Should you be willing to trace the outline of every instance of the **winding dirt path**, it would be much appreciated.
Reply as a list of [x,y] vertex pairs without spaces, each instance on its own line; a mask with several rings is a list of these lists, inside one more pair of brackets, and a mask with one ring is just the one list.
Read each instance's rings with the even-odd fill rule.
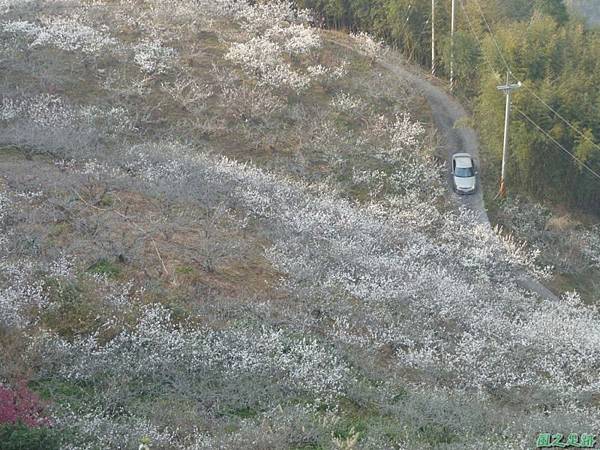
[[[376,64],[388,71],[396,75],[401,82],[410,84],[418,94],[422,95],[430,105],[434,122],[441,139],[440,145],[443,151],[447,156],[448,187],[452,190],[452,181],[450,169],[451,155],[458,152],[465,152],[470,154],[473,158],[477,167],[480,167],[479,160],[479,143],[475,131],[471,128],[465,127],[455,128],[455,124],[462,119],[467,119],[469,115],[460,103],[443,89],[424,77],[422,70],[411,66],[402,56],[395,52],[390,52],[385,57],[377,60]],[[476,194],[464,195],[453,194],[453,199],[459,205],[463,205],[473,211],[483,224],[491,225],[485,209],[479,176]],[[356,52],[356,48],[348,40],[346,35],[338,32],[324,31],[324,35],[329,42],[342,47],[349,51]]]
[[[474,159],[476,167],[480,167],[479,150],[479,142],[475,131],[471,128],[462,126],[458,128],[454,127],[457,122],[470,117],[461,104],[453,97],[447,93],[442,88],[423,78],[423,75],[417,72],[401,61],[391,61],[387,58],[379,61],[379,65],[412,85],[428,102],[431,108],[433,120],[441,139],[440,145],[443,151],[447,156],[447,171],[449,187],[452,191],[452,178],[450,166],[451,157],[454,153],[461,152],[469,153]],[[481,186],[481,180],[478,175],[476,194],[464,195],[453,194],[453,199],[459,205],[463,205],[473,211],[480,222],[490,226],[489,219],[485,208]]]
[[[472,128],[464,126],[456,127],[457,122],[470,117],[462,105],[442,87],[435,85],[440,81],[426,78],[422,70],[409,64],[402,56],[395,52],[391,52],[376,62],[379,66],[396,75],[400,82],[408,83],[427,100],[431,108],[433,120],[440,137],[440,145],[447,158],[448,185],[452,193],[452,200],[456,202],[457,207],[463,205],[473,211],[480,223],[492,227],[484,204],[480,177],[478,176],[478,187],[476,193],[471,195],[458,195],[453,192],[450,165],[451,155],[458,152],[465,152],[470,154],[473,158],[477,167],[480,167],[479,148],[479,143],[476,133]],[[557,296],[544,285],[524,272],[516,281],[517,285],[526,290],[534,292],[546,299],[556,300]],[[326,32],[326,39],[350,51],[357,51],[345,38],[338,33]]]

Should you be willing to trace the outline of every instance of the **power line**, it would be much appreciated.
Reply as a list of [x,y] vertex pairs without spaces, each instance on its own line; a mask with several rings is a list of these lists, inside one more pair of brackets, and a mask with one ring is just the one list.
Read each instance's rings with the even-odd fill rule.
[[[535,126],[535,128],[578,163],[587,170],[595,177],[600,180],[600,175],[589,166],[578,158],[561,144],[557,141],[531,118],[517,107],[515,106],[516,111],[530,123]],[[562,116],[542,99],[530,88],[522,84],[526,91],[530,92],[533,96],[558,117],[580,135],[597,148],[600,149],[599,145],[595,143],[585,135],[581,133],[578,129],[571,125],[569,121]],[[470,17],[464,5],[464,0],[460,0],[462,10],[466,18],[470,30],[476,40],[482,49],[482,44],[481,40],[475,31]],[[512,73],[507,63],[502,54],[498,45],[495,45],[509,73]],[[481,14],[492,37],[497,44],[492,31],[480,7]],[[494,74],[496,69],[484,54],[484,60],[488,65]]]
[[596,172],[588,165],[567,149],[559,142],[555,139],[547,132],[525,113],[515,106],[515,110],[529,122],[536,127],[538,131],[542,133],[563,151],[567,153],[570,157],[576,161],[583,167],[589,171],[593,176],[600,180],[600,175]]
[[[468,25],[471,32],[478,43],[480,48],[483,48],[481,39],[479,37],[475,31],[472,22],[464,4],[464,0],[460,0],[461,8],[467,20]],[[487,55],[482,55],[484,56],[484,60],[488,65],[493,73],[496,74],[496,70],[486,56]]]
[[476,3],[480,12],[480,14],[489,32],[493,42],[502,61],[510,75],[513,75],[511,70],[503,54],[491,28],[486,18],[480,3],[479,4],[479,0],[474,0]]
[[527,91],[531,93],[534,97],[559,118],[565,123],[574,131],[583,138],[589,142],[600,151],[600,145],[597,144],[592,140],[573,125],[566,119],[557,111],[548,104],[541,98],[530,88],[524,86]]
[[[600,146],[583,133],[568,120],[561,115],[558,111],[553,108],[539,96],[535,92],[535,91],[523,83],[522,84],[526,91],[530,93],[537,100],[541,103],[574,131],[584,139],[591,143],[595,147],[600,151]],[[484,21],[497,50],[507,70],[513,77],[519,81],[512,72],[510,67],[505,59],[492,30],[485,16],[478,0],[474,0],[478,5],[481,15]]]
[[[570,128],[587,141],[593,145],[596,149],[600,150],[600,145],[596,143],[560,114],[557,110],[553,108],[524,83],[523,83],[514,76],[510,67],[501,50],[497,40],[486,18],[480,3],[479,0],[474,0],[478,7],[481,16],[484,22],[492,40],[501,59],[509,74],[511,74],[515,80],[519,81],[527,92],[529,93],[537,100],[554,114]],[[468,18],[468,16],[463,4],[463,10]],[[488,63],[493,71],[493,68],[488,60]],[[481,40],[478,40],[481,47]],[[569,152],[572,157],[573,155]]]

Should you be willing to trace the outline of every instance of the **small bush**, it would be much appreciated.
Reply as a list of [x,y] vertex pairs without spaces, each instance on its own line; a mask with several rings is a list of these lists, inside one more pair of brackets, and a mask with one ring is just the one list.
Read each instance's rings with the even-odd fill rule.
[[20,383],[16,388],[0,384],[0,424],[10,424],[21,423],[25,425],[33,427],[45,425],[49,422],[42,414],[44,408],[43,404],[35,393],[28,389],[24,383]]
[[444,425],[439,424],[435,423],[428,423],[418,428],[418,432],[421,439],[431,445],[450,444],[456,440],[456,436],[452,433],[450,429]]
[[97,261],[88,267],[87,271],[91,273],[97,273],[95,274],[105,275],[112,278],[116,278],[120,274],[121,270],[119,266],[112,262],[104,258]]
[[74,282],[60,282],[54,279],[50,278],[46,280],[45,289],[52,303],[52,307],[48,308],[41,313],[41,320],[43,325],[64,337],[72,337],[76,335],[87,334],[97,329],[98,324],[98,318],[101,311],[98,305],[89,294],[82,283]]
[[59,449],[58,436],[52,429],[44,427],[40,428],[30,428],[20,422],[16,424],[4,424],[0,425],[0,450],[50,450]]
[[34,381],[29,383],[30,388],[38,394],[44,400],[51,400],[55,404],[63,404],[71,406],[78,406],[85,403],[93,394],[93,386],[85,383],[78,383],[71,381],[66,381],[51,379],[42,379],[38,381]]

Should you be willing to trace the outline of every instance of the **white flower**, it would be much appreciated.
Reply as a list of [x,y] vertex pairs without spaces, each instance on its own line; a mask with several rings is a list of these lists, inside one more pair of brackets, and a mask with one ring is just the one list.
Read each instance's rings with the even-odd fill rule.
[[309,66],[303,70],[292,66],[285,58],[295,55],[303,55],[321,47],[321,40],[317,30],[307,25],[310,18],[307,12],[302,10],[296,10],[291,2],[287,1],[259,3],[248,5],[238,11],[236,16],[241,25],[249,33],[250,37],[247,41],[232,44],[227,54],[226,58],[241,66],[246,73],[256,78],[260,84],[278,88],[287,88],[300,92],[308,87],[313,80],[321,79],[328,73],[334,78],[339,77],[342,72],[336,71],[330,74],[330,70],[321,66]]
[[369,58],[373,60],[383,56],[387,50],[383,41],[378,41],[371,37],[368,33],[364,32],[359,32],[359,33],[351,35],[358,45],[360,50]]
[[151,74],[155,73],[158,74],[162,73],[169,69],[172,65],[177,53],[174,49],[163,46],[161,40],[153,40],[151,41],[147,41],[137,44],[134,48],[135,53],[134,60],[137,65],[139,65],[142,71]]
[[360,98],[356,97],[344,92],[338,92],[332,99],[330,103],[331,106],[338,111],[348,113],[358,113],[365,108],[365,104]]
[[30,46],[35,47],[50,45],[68,51],[72,51],[79,50],[85,53],[90,54],[96,53],[104,49],[116,46],[118,44],[117,40],[109,36],[103,31],[99,31],[80,23],[75,18],[67,18],[59,16],[45,16],[40,19],[41,25],[37,25],[26,21],[21,21],[5,23],[2,27],[3,31],[15,34],[23,34],[32,39]]
[[581,248],[582,252],[585,256],[596,268],[600,269],[600,226],[596,226],[592,228],[584,231],[580,233],[580,237],[582,241]]

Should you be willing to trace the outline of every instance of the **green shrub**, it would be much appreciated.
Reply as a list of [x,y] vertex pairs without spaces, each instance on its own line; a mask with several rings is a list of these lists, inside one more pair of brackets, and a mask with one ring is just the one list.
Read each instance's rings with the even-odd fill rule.
[[29,383],[29,387],[40,396],[43,400],[52,400],[53,403],[66,404],[73,406],[85,405],[90,399],[93,394],[93,387],[90,383],[76,382],[69,380],[47,379],[43,379]]
[[121,271],[120,267],[114,263],[104,258],[97,261],[88,267],[87,271],[91,273],[95,273],[107,276],[113,278],[118,277]]
[[418,433],[421,439],[425,442],[432,445],[449,444],[453,442],[457,441],[457,437],[447,426],[435,423],[428,423],[423,425],[418,428]]
[[71,336],[90,333],[96,330],[100,322],[99,317],[102,312],[85,285],[80,282],[64,282],[49,278],[45,284],[45,290],[54,306],[42,312],[41,319],[44,326],[56,332],[61,336],[70,338]]
[[39,428],[30,428],[21,423],[16,424],[0,424],[0,450],[59,450],[58,434],[52,429],[43,427]]

